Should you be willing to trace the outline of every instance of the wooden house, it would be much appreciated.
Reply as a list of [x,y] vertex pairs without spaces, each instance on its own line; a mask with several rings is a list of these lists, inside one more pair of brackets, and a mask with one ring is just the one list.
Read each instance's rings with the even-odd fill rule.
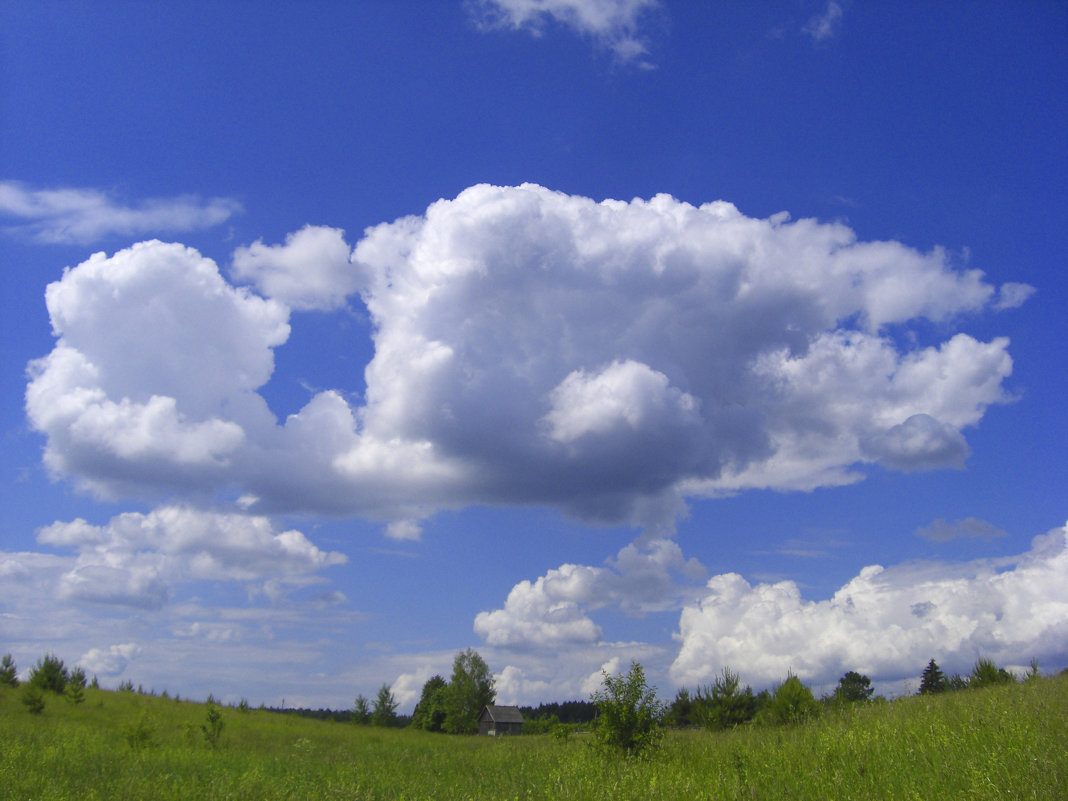
[[518,708],[513,706],[498,706],[494,705],[484,707],[479,717],[479,734],[491,736],[521,734],[524,719]]

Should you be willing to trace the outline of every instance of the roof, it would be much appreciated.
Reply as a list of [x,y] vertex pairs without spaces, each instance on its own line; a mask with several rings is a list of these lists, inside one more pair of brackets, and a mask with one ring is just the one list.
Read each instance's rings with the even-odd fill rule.
[[504,706],[486,705],[480,717],[481,720],[487,717],[495,723],[523,723],[524,719],[518,708],[514,706]]

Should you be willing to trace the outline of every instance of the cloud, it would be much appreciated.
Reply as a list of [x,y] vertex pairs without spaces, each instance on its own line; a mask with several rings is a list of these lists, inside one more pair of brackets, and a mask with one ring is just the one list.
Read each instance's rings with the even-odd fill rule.
[[780,680],[790,671],[809,683],[832,684],[846,670],[856,670],[878,680],[916,676],[927,661],[935,657],[945,670],[966,672],[980,654],[1002,664],[1021,665],[1034,656],[1041,662],[1063,664],[1068,658],[1068,531],[1068,526],[1035,538],[1031,550],[1014,558],[959,563],[909,563],[886,569],[877,565],[866,567],[827,601],[805,601],[793,581],[753,586],[734,572],[712,577],[705,598],[683,610],[679,624],[680,649],[670,672],[675,681],[688,686],[711,680],[725,665],[740,672],[744,680],[763,687]]
[[56,522],[37,531],[40,543],[78,550],[77,562],[59,580],[59,594],[66,599],[146,609],[159,609],[170,600],[175,583],[203,580],[260,581],[302,577],[348,560],[342,553],[320,551],[299,530],[277,531],[266,517],[216,513],[169,505],[145,514],[128,512],[114,518],[105,526],[94,526],[81,519],[68,522]]
[[1035,292],[1035,288],[1027,284],[1014,282],[1007,282],[999,288],[997,300],[994,305],[995,309],[1000,310],[1016,308],[1020,306]]
[[243,209],[237,201],[225,198],[202,199],[192,195],[147,200],[135,207],[125,206],[99,190],[83,188],[34,189],[15,181],[0,181],[0,215],[26,221],[6,228],[7,232],[27,235],[40,242],[85,244],[113,236],[138,236],[189,231],[219,225]]
[[967,538],[993,539],[1007,536],[1006,532],[986,521],[970,517],[961,520],[947,521],[943,519],[937,519],[932,523],[916,530],[915,534],[920,537],[937,542],[946,542],[954,539]]
[[815,15],[802,27],[802,32],[812,37],[814,41],[821,42],[833,37],[841,23],[843,15],[842,7],[833,0],[829,0],[826,8],[822,14]]
[[133,642],[110,646],[106,649],[92,648],[77,660],[77,664],[83,667],[87,673],[107,677],[114,677],[120,675],[125,671],[130,660],[137,656],[141,652],[141,648]]
[[637,60],[648,53],[647,45],[640,33],[643,21],[652,12],[660,8],[659,0],[472,0],[469,5],[479,24],[486,28],[503,27],[516,30],[527,29],[540,36],[545,24],[549,20],[563,25],[607,47],[621,61]]
[[676,542],[659,538],[628,545],[605,567],[564,564],[532,582],[524,579],[511,590],[502,609],[478,613],[473,629],[488,645],[519,650],[557,649],[600,643],[603,638],[602,629],[586,613],[613,604],[632,616],[677,607],[686,591],[687,583],[706,574],[696,559],[685,560]]
[[963,436],[955,427],[945,424],[926,414],[915,414],[901,423],[861,441],[861,448],[868,455],[895,469],[906,472],[947,467],[962,468],[969,453],[969,448]]
[[247,247],[239,247],[233,254],[233,274],[235,278],[252,282],[263,295],[277,300],[294,309],[307,310],[311,309],[328,310],[344,307],[347,297],[361,289],[364,281],[357,266],[350,264],[350,249],[344,238],[344,231],[340,229],[309,225],[286,237],[285,245],[265,246],[260,239]]
[[[939,248],[924,254],[897,242],[860,242],[844,224],[749,218],[722,200],[696,207],[662,194],[649,200],[597,202],[528,184],[517,187],[476,186],[419,214],[369,228],[350,255],[338,229],[305,227],[279,247],[256,243],[235,255],[235,271],[279,297],[265,299],[225,281],[214,262],[183,246],[152,241],[84,261],[48,287],[46,301],[56,340],[54,351],[30,365],[25,407],[32,427],[46,435],[46,465],[84,488],[109,497],[238,497],[247,511],[369,516],[388,522],[392,537],[413,538],[434,510],[477,504],[538,504],[590,521],[632,524],[667,534],[688,498],[716,496],[749,488],[808,489],[860,480],[864,463],[908,471],[961,465],[968,450],[962,431],[979,423],[988,405],[1010,400],[1002,385],[1013,369],[1006,338],[983,343],[962,332],[929,345],[910,335],[924,319],[949,327],[963,315],[997,306],[998,291],[976,270],[959,269]],[[352,386],[320,391],[301,409],[280,422],[259,392],[274,373],[274,352],[289,336],[289,307],[333,309],[356,288],[371,318],[374,355],[366,369],[362,406],[351,403]]]

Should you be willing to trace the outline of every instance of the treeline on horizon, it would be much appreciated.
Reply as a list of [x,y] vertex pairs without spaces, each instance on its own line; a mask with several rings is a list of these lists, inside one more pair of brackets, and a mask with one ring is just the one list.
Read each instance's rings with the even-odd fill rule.
[[[886,698],[875,696],[869,677],[852,670],[842,676],[833,692],[817,699],[810,689],[791,673],[776,687],[757,692],[741,684],[739,675],[726,666],[713,682],[694,691],[679,689],[671,702],[655,701],[655,688],[647,688],[655,702],[653,711],[660,725],[679,728],[704,727],[714,730],[750,723],[796,723],[818,715],[824,708],[860,702],[886,702]],[[449,682],[438,674],[427,681],[412,715],[400,715],[389,685],[383,684],[374,700],[358,696],[352,709],[307,708],[258,706],[259,710],[333,722],[413,728],[439,732],[472,734],[478,731],[478,717],[483,707],[495,703],[496,693],[488,666],[476,651],[469,649],[457,654]],[[81,666],[69,669],[52,653],[39,658],[23,687],[23,701],[30,713],[44,710],[44,692],[51,692],[74,704],[82,703],[86,687],[99,688],[95,675],[90,682]],[[980,657],[967,677],[957,673],[946,676],[933,657],[922,672],[918,695],[974,689],[1036,678],[1040,675],[1036,661],[1032,660],[1030,670],[1020,678],[988,659]],[[594,724],[601,710],[596,693],[593,700],[574,700],[516,707],[524,717],[524,734],[550,733],[559,727],[574,731]],[[0,658],[0,687],[20,685],[13,656],[9,653]],[[157,695],[127,680],[119,684],[117,691]],[[250,708],[244,697],[235,708],[244,712]],[[218,706],[219,702],[209,693],[206,704]],[[606,684],[614,679],[605,673]],[[160,697],[171,698],[165,689]]]

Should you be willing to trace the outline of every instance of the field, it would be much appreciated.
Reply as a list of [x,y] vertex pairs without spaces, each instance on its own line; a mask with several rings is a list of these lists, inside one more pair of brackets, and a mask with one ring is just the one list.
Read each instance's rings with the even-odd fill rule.
[[108,799],[450,799],[687,799],[1068,799],[1068,674],[1020,684],[857,706],[790,728],[750,727],[714,735],[702,730],[670,731],[662,748],[648,759],[625,759],[593,748],[588,736],[576,735],[562,741],[545,735],[507,738],[456,737],[409,730],[380,729],[223,707],[223,728],[217,749],[210,746],[200,727],[208,722],[205,705],[128,692],[86,690],[86,701],[77,707],[52,694],[42,715],[31,715],[20,702],[19,690],[0,689],[0,799]]

